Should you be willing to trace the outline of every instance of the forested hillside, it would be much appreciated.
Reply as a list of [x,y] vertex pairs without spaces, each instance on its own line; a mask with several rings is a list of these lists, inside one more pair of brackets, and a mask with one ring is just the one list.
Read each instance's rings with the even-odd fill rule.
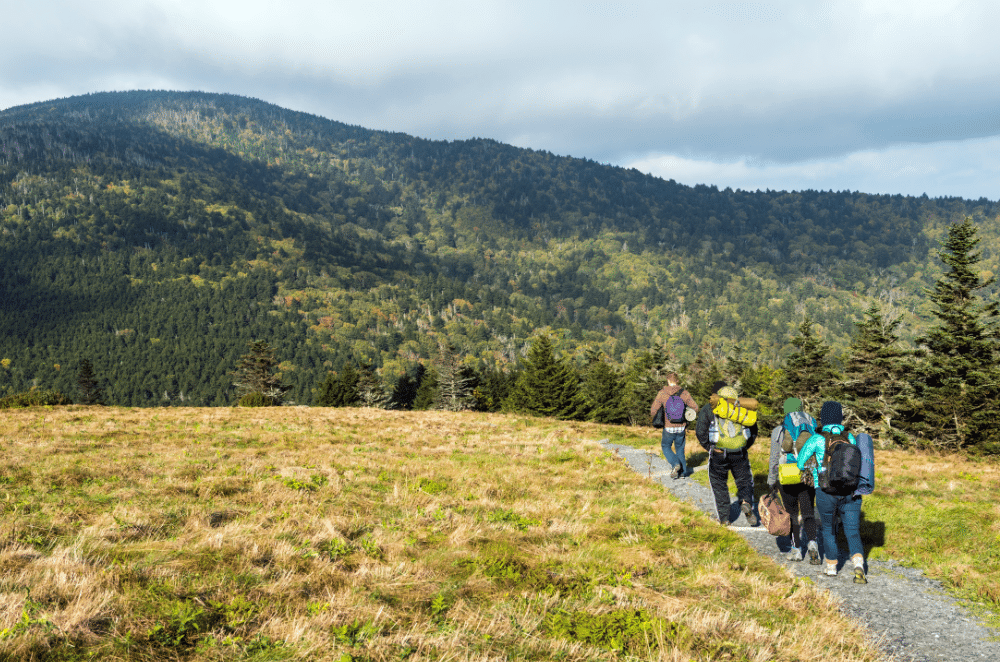
[[628,170],[479,139],[449,142],[367,130],[240,97],[198,93],[134,92],[94,94],[9,109],[0,113],[0,396],[35,386],[72,392],[80,360],[88,359],[105,382],[108,403],[130,405],[217,405],[234,403],[231,371],[251,340],[266,340],[273,347],[291,400],[308,405],[326,376],[351,360],[391,384],[437,354],[446,340],[466,362],[502,371],[520,362],[535,331],[550,331],[558,351],[583,363],[584,352],[598,350],[622,365],[651,347],[664,346],[678,363],[728,355],[737,341],[756,362],[776,366],[795,348],[789,343],[807,317],[823,341],[840,353],[873,300],[902,316],[897,332],[907,342],[931,323],[931,304],[924,291],[942,272],[935,254],[950,222],[971,217],[978,230],[986,278],[997,272],[1000,241],[996,202],[838,192],[744,192],[682,185]]

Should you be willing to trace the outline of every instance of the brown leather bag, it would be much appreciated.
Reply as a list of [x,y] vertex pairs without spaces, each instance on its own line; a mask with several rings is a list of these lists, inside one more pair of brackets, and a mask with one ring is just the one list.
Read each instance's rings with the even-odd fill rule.
[[768,494],[764,496],[760,499],[760,516],[761,522],[770,534],[776,536],[788,536],[791,530],[791,521],[789,513],[784,509],[779,495],[775,489]]

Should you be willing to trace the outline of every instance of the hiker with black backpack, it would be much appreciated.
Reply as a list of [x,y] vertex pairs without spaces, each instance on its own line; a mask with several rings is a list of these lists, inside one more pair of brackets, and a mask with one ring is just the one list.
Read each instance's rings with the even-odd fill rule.
[[678,374],[672,372],[667,375],[667,384],[657,394],[651,406],[650,414],[655,426],[659,427],[658,421],[662,418],[662,426],[661,447],[664,457],[671,466],[671,477],[675,479],[688,476],[685,454],[685,445],[688,420],[693,420],[699,409],[697,404],[688,391],[680,386]]
[[[787,398],[783,405],[784,417],[782,423],[772,431],[769,464],[768,485],[772,493],[779,492],[783,504],[791,519],[791,534],[792,548],[785,558],[791,561],[802,561],[806,552],[812,565],[819,565],[821,561],[818,548],[817,529],[814,511],[815,490],[813,485],[801,482],[801,473],[796,463],[798,454],[806,442],[816,431],[816,422],[814,418],[802,410],[802,401],[797,398]],[[802,524],[798,523],[801,512]]]
[[713,387],[713,395],[718,394],[720,398],[716,406],[705,406],[698,412],[696,427],[696,438],[709,454],[709,478],[721,524],[730,525],[730,496],[728,488],[728,475],[732,472],[736,485],[740,507],[750,526],[758,526],[759,521],[754,511],[754,484],[747,451],[753,444],[757,436],[756,412],[742,406],[736,390],[719,380]]
[[798,454],[797,465],[800,470],[806,469],[810,458],[816,458],[815,467],[810,470],[816,487],[816,507],[820,514],[825,563],[821,573],[831,576],[837,576],[839,551],[837,543],[836,528],[838,520],[842,524],[848,545],[848,551],[854,566],[854,583],[867,584],[864,568],[864,551],[860,531],[861,508],[863,495],[872,493],[874,485],[874,464],[872,439],[866,434],[853,435],[844,428],[842,404],[833,400],[823,403],[820,415],[821,430],[809,438]]

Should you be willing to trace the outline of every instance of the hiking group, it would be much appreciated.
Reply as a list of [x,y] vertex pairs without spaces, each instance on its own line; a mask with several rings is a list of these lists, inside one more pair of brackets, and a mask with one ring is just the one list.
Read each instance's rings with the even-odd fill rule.
[[[788,397],[783,406],[783,420],[771,433],[768,479],[769,494],[763,501],[789,519],[788,529],[775,535],[790,535],[792,548],[785,558],[796,562],[808,557],[811,564],[822,565],[822,574],[834,576],[838,573],[839,549],[836,535],[838,522],[842,527],[853,566],[855,583],[865,584],[864,552],[860,532],[862,496],[872,493],[874,485],[873,439],[866,433],[853,434],[844,428],[842,405],[835,401],[823,402],[819,424],[804,410],[802,400]],[[720,522],[728,526],[732,520],[728,477],[731,472],[736,485],[738,506],[752,527],[760,524],[754,509],[754,483],[748,451],[757,439],[757,400],[739,397],[736,389],[718,380],[707,405],[700,407],[679,383],[678,376],[672,372],[652,403],[650,413],[655,427],[662,428],[661,444],[664,457],[672,467],[671,476],[676,479],[690,475],[685,458],[685,436],[689,422],[695,421],[695,436],[708,454],[708,475]]]

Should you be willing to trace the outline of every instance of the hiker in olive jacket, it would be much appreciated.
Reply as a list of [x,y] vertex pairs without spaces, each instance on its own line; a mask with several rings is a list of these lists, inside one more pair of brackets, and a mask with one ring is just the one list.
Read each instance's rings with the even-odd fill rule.
[[[666,460],[671,466],[671,478],[687,477],[688,473],[685,456],[685,445],[688,422],[674,423],[665,419],[661,437],[661,449]],[[686,407],[697,413],[699,409],[697,404],[687,390],[679,385],[679,376],[675,373],[669,373],[667,377],[667,384],[657,394],[650,408],[650,414],[651,418],[656,414],[658,409],[663,408],[670,397],[678,394]]]
[[[742,512],[751,526],[757,526],[759,521],[754,511],[754,484],[747,451],[757,438],[757,423],[746,426],[718,417],[711,406],[703,406],[699,411],[696,423],[696,437],[709,456],[709,477],[720,521],[724,526],[729,524],[730,495],[728,488],[728,475],[732,472],[737,488],[737,494]],[[736,390],[720,381],[713,386],[713,395],[716,393],[731,404],[738,404],[739,400]]]

